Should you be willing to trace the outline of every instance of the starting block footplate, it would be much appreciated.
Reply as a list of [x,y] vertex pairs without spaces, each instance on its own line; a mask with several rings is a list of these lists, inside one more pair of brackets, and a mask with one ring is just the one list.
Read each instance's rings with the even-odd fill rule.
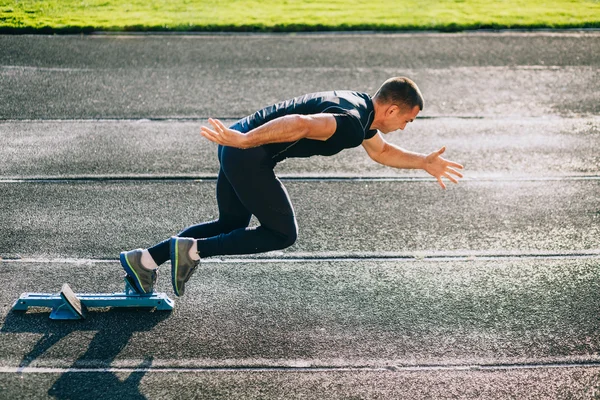
[[30,307],[46,307],[53,308],[49,318],[58,320],[75,319],[82,319],[86,318],[88,308],[101,307],[144,307],[168,311],[173,309],[175,303],[164,293],[152,293],[141,295],[137,293],[129,282],[125,278],[125,291],[112,293],[73,293],[68,284],[64,284],[59,294],[43,293],[24,293],[17,299],[13,305],[12,310],[17,311],[25,311]]

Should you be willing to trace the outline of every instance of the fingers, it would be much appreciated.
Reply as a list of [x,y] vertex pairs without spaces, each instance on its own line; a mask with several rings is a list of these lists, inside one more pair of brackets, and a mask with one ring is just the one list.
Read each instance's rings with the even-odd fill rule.
[[[439,158],[444,162],[446,166],[460,169],[464,169],[464,166],[458,163],[450,161],[441,157]],[[440,150],[440,151],[445,150],[445,147]],[[439,151],[436,153],[441,154]]]
[[213,142],[217,143],[217,140],[214,134],[205,130],[201,130],[200,134],[205,138]]
[[434,174],[436,175],[434,175],[437,181],[442,188],[442,189],[446,189],[446,186],[441,178],[445,178],[452,182],[452,183],[457,184],[459,183],[457,178],[463,178],[463,175],[459,172],[450,167],[446,167],[445,171],[441,172],[440,175]]
[[449,166],[452,167],[460,169],[464,169],[464,166],[460,164],[454,162],[448,161],[447,161]]
[[[458,163],[447,160],[441,157],[439,158],[446,163],[446,165],[451,167],[460,169],[464,169],[464,166]],[[439,157],[440,156],[446,151],[446,147],[444,145],[441,149],[436,152],[432,153],[435,154]]]
[[220,135],[216,132],[207,127],[203,126],[201,128],[201,135],[207,139],[213,142],[219,144],[223,144],[221,143],[222,141]]
[[218,136],[217,132],[214,131],[207,127],[203,126],[201,128],[201,134],[206,137],[214,137]]
[[212,130],[208,127],[204,126],[201,127],[201,135],[215,143],[220,144],[225,144],[227,129],[221,121],[217,119],[209,118],[208,122],[213,126],[214,130]]
[[211,141],[220,145],[241,148],[247,148],[246,144],[243,139],[245,137],[240,132],[227,128],[220,120],[209,118],[208,122],[212,125],[214,129],[204,126],[201,127],[201,135]]
[[451,181],[452,183],[457,184],[458,184],[458,180],[447,173],[444,173],[444,174],[438,177],[436,177],[437,182],[438,182],[442,189],[446,189],[446,186],[443,181],[442,178],[443,177]]
[[223,125],[220,120],[209,118],[208,121],[214,128],[219,133],[223,131]]
[[446,185],[443,182],[441,178],[442,177],[437,177],[437,180],[439,184],[442,188],[442,189],[446,189]]
[[459,172],[452,168],[448,167],[447,168],[448,173],[451,173],[455,175],[460,178],[463,178],[463,175]]
[[453,177],[450,174],[446,173],[442,175],[444,176],[443,177],[447,178],[448,179],[452,182],[456,184],[458,184],[458,180]]
[[216,119],[209,118],[209,122],[220,132],[226,130],[227,128],[220,120]]
[[224,125],[221,121],[217,119],[216,121],[217,123],[221,128],[221,129],[225,130],[229,129],[228,127]]

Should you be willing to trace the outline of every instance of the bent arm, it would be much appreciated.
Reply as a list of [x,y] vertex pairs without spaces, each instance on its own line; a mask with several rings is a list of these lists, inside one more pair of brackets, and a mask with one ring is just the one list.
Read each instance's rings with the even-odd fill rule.
[[336,122],[334,116],[329,114],[299,115],[297,114],[280,117],[252,130],[245,135],[247,147],[255,147],[269,143],[280,143],[293,142],[305,138],[324,141],[333,135],[336,129]]
[[280,143],[293,142],[305,138],[325,141],[335,133],[337,126],[335,117],[331,114],[298,115],[296,114],[279,117],[244,134],[226,127],[219,120],[213,119],[208,119],[215,130],[203,126],[201,129],[201,134],[208,139],[216,143],[227,146],[242,148],[246,148],[255,147],[271,143]]

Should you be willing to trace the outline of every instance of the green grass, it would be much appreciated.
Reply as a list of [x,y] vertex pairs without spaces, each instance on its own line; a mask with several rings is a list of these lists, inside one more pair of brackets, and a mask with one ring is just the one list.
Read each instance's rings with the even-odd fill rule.
[[95,30],[118,31],[305,31],[328,30],[432,30],[451,31],[486,28],[600,28],[600,0],[371,0],[204,0],[133,0],[129,1],[109,0],[0,0],[0,33],[22,33],[26,32],[47,33],[87,32]]

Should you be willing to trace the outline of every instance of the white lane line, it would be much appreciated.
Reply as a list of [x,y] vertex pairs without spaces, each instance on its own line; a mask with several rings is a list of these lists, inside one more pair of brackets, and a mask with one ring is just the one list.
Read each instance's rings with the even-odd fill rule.
[[32,66],[10,65],[0,65],[0,70],[13,71],[30,71],[53,72],[89,72],[97,69],[85,68],[70,68],[50,67]]
[[[158,175],[154,176],[142,175],[79,175],[75,176],[25,177],[0,178],[0,183],[5,184],[50,183],[67,184],[73,182],[100,182],[145,181],[159,182],[164,181],[181,181],[200,182],[205,181],[212,182],[217,180],[216,175],[195,176],[185,175]],[[313,182],[317,181],[338,182],[431,182],[436,180],[430,177],[408,176],[385,177],[369,176],[358,177],[354,176],[302,175],[287,175],[283,174],[278,177],[284,181]],[[465,177],[461,182],[544,182],[569,181],[600,181],[600,175],[564,175],[566,176],[514,177]]]
[[[376,70],[390,74],[397,72],[396,68],[379,67],[381,68],[365,67],[275,67],[266,67],[242,66],[231,70],[236,71],[241,70],[247,72],[274,72],[281,71],[303,73],[309,71],[312,73],[330,73],[353,72],[364,72]],[[593,66],[584,65],[572,66],[550,65],[516,65],[514,66],[458,66],[446,68],[449,70],[460,71],[469,71],[473,70],[482,71],[495,71],[499,72],[524,70],[529,71],[557,71],[580,70],[594,70]],[[114,71],[110,68],[69,68],[33,66],[0,65],[0,74],[4,71],[9,72],[13,71],[24,72],[64,72],[68,73],[79,72],[83,73],[94,72],[101,72]],[[418,72],[425,73],[437,72],[438,68],[421,68]],[[146,71],[162,71],[164,68],[140,67]],[[411,72],[407,68],[404,72]]]
[[14,367],[0,367],[0,373],[12,374],[16,373],[23,374],[50,374],[81,373],[187,373],[242,372],[256,372],[260,373],[271,372],[288,372],[292,373],[301,372],[416,372],[443,371],[497,371],[520,370],[555,369],[580,368],[600,368],[600,362],[590,362],[586,363],[514,364],[448,365],[385,366],[383,367],[369,366],[313,367],[274,366],[268,367],[252,367],[248,366],[232,367],[188,367],[184,368],[162,367],[130,368],[108,367],[92,368]]
[[[203,264],[212,263],[224,264],[233,263],[239,264],[244,263],[248,264],[259,263],[291,263],[314,262],[380,262],[384,261],[403,262],[438,262],[459,261],[466,262],[470,261],[523,260],[544,260],[595,259],[600,258],[600,249],[582,251],[554,253],[505,253],[489,254],[483,253],[449,254],[426,254],[370,253],[316,253],[296,255],[292,253],[268,257],[270,256],[247,258],[211,258],[203,260]],[[0,258],[0,263],[62,264],[110,264],[119,263],[118,259],[56,258],[29,257],[21,258]]]

